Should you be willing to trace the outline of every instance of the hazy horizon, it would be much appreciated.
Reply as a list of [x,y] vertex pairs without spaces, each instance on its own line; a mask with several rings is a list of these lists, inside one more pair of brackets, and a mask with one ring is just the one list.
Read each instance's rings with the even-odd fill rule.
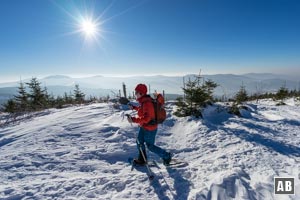
[[[154,91],[165,92],[175,98],[175,95],[181,95],[183,91],[182,89],[183,85],[183,76],[150,76],[151,74],[140,76],[124,76],[112,77],[103,75],[90,74],[84,77],[75,76],[77,77],[68,75],[67,78],[63,78],[67,75],[61,75],[55,74],[49,76],[37,77],[42,86],[47,88],[48,92],[54,95],[62,95],[66,92],[73,91],[75,85],[78,84],[82,90],[86,95],[99,96],[115,95],[113,91],[117,91],[121,89],[124,82],[130,94],[138,83],[145,83],[149,88],[149,93]],[[204,76],[204,80],[210,79],[218,84],[218,86],[214,91],[214,95],[219,96],[225,96],[229,97],[234,95],[239,90],[242,85],[246,85],[246,89],[249,94],[252,94],[258,91],[263,92],[276,92],[280,87],[284,86],[291,90],[300,89],[300,81],[299,76],[288,76],[280,74],[268,73],[250,73],[238,75],[239,74],[213,74],[209,75],[204,73],[200,74]],[[17,93],[20,81],[0,83],[0,103],[6,101]],[[187,81],[193,75],[199,75],[195,73],[193,74],[187,74],[185,80]],[[22,83],[29,83],[32,76],[27,79],[23,78]]]
[[[143,76],[148,77],[158,76],[175,77],[180,77],[193,74],[197,75],[200,73],[198,72],[199,73],[195,73],[175,74],[169,73],[161,74],[134,74],[130,75],[118,74],[85,74],[81,75],[77,74],[58,74],[60,73],[55,74],[37,75],[21,76],[13,78],[4,79],[0,79],[0,83],[4,83],[17,82],[35,77],[39,79],[43,79],[48,77],[61,76],[65,76],[71,78],[86,78],[100,76],[105,77],[120,78],[141,77]],[[260,73],[254,72],[249,72],[245,73],[201,73],[201,75],[236,75],[257,74],[267,74],[280,75],[289,76],[294,78],[300,76],[297,74],[288,74],[280,73],[264,72]]]

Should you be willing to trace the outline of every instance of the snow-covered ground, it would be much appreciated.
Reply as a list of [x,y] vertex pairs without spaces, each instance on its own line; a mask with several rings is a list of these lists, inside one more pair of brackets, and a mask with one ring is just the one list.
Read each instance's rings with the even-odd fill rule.
[[[128,157],[136,155],[135,137],[139,127],[135,125],[131,126],[123,117],[124,113],[132,112],[114,110],[109,104],[95,104],[41,112],[34,117],[15,122],[15,124],[0,128],[0,199],[102,199],[240,199],[300,199],[300,107],[295,105],[293,100],[289,100],[285,106],[277,106],[271,101],[265,100],[258,103],[248,102],[249,111],[243,111],[243,118],[230,115],[223,111],[222,103],[204,109],[204,119],[178,118],[170,114],[176,107],[167,103],[168,117],[163,126],[159,127],[156,143],[174,153],[174,157],[186,161],[188,165],[166,168],[155,154],[149,153],[150,167],[156,176],[152,183],[148,180],[145,167],[141,167],[132,171],[127,161]],[[274,188],[273,177],[294,177],[296,184],[296,195],[274,195]],[[157,165],[153,164],[152,160],[157,160]]]

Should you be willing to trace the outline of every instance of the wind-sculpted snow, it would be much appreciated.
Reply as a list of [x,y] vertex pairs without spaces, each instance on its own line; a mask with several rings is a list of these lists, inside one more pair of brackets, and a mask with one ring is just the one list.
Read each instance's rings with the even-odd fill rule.
[[[112,105],[104,104],[95,104],[84,106],[73,107],[57,110],[53,109],[35,114],[30,117],[23,116],[11,123],[7,124],[0,129],[0,199],[133,199],[164,199],[169,200],[200,199],[262,199],[300,199],[300,185],[298,177],[300,170],[300,107],[294,105],[291,99],[286,106],[275,106],[273,102],[265,100],[257,104],[252,102],[245,105],[248,109],[242,111],[243,117],[236,117],[225,112],[225,105],[219,103],[206,108],[203,112],[204,119],[186,118],[177,118],[171,114],[175,107],[172,103],[167,103],[168,118],[163,125],[159,127],[156,143],[174,153],[174,157],[187,163],[176,167],[165,167],[156,155],[149,153],[149,166],[155,174],[155,179],[150,183],[147,177],[147,169],[143,167],[136,168],[132,172],[127,160],[129,156],[135,156],[137,152],[135,141],[138,126],[129,124],[123,114],[132,112],[112,109]],[[295,177],[296,187],[296,195],[283,195],[279,196],[273,194],[273,176]],[[0,119],[5,121],[8,115],[2,115]]]

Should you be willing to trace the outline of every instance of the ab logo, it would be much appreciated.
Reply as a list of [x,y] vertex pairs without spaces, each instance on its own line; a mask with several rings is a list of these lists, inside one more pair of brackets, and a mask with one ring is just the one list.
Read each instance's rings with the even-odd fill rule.
[[275,194],[295,194],[295,191],[294,178],[286,178],[278,177],[274,177],[274,190]]

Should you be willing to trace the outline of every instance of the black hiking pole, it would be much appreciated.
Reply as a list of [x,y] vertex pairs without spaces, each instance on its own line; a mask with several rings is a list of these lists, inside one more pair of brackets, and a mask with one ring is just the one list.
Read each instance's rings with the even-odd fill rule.
[[142,147],[139,141],[138,140],[137,138],[136,141],[139,147],[139,150],[145,162],[146,167],[148,171],[148,176],[149,180],[153,180],[154,179],[154,175],[152,171],[151,171],[149,166],[148,163],[148,162],[143,152]]

